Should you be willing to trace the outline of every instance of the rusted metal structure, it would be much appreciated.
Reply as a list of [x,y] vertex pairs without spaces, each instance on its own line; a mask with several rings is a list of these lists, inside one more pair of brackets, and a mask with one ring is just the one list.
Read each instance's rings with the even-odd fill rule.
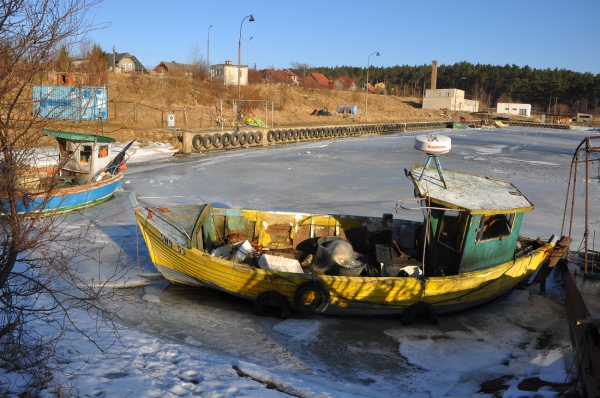
[[[600,136],[591,136],[584,139],[576,149],[572,160],[563,218],[562,231],[568,228],[568,235],[572,237],[576,203],[576,197],[583,196],[584,224],[583,240],[579,250],[569,252],[569,259],[563,263],[562,271],[571,340],[578,368],[577,381],[582,383],[587,397],[599,397],[600,391],[600,273],[595,272],[595,253],[592,239],[592,248],[590,249],[589,231],[590,219],[590,194],[589,190],[590,170],[595,162],[600,162]],[[584,174],[584,183],[583,194],[578,189],[578,173]]]

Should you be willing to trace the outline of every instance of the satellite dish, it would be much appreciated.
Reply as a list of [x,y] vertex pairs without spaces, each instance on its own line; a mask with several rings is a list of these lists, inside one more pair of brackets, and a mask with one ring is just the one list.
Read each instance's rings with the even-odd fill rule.
[[414,146],[416,149],[426,153],[430,155],[437,155],[446,153],[450,152],[451,148],[451,138],[443,135],[431,134],[427,134],[425,135],[420,135],[415,137],[415,142]]

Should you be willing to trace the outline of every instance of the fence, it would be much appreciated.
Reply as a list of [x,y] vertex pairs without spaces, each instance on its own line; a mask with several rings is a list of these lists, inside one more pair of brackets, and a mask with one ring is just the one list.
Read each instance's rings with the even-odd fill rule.
[[[221,99],[218,106],[210,107],[194,105],[180,108],[171,108],[167,106],[160,108],[149,106],[140,102],[122,101],[109,101],[110,120],[135,123],[139,127],[145,127],[162,128],[166,127],[166,116],[171,114],[175,115],[175,127],[184,128],[222,127],[245,124],[247,117],[262,117],[264,111],[264,123],[268,126],[269,104],[266,100],[235,100]],[[273,102],[271,102],[271,125],[273,125]],[[243,106],[238,106],[238,103],[243,103]]]

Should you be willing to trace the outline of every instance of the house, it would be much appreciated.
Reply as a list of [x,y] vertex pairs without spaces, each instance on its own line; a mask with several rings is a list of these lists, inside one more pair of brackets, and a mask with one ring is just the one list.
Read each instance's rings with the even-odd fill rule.
[[[210,68],[212,72],[212,77],[214,81],[218,81],[225,85],[238,85],[238,80],[240,85],[248,85],[248,67],[240,65],[233,65],[231,60],[226,60],[225,64],[221,64],[211,65]],[[239,71],[239,81],[238,78],[238,69]]]
[[576,117],[574,121],[585,124],[591,125],[593,120],[593,115],[589,114],[577,113]]
[[357,89],[356,85],[353,79],[352,79],[348,77],[339,77],[334,81],[333,85],[336,90],[347,91],[356,91]]
[[375,94],[376,92],[376,90],[374,86],[370,83],[367,86],[367,88],[370,94]]
[[278,69],[266,69],[263,71],[265,83],[268,83],[298,86],[301,79],[298,75],[293,72],[288,70]]
[[138,61],[136,57],[131,55],[128,53],[113,53],[108,55],[108,71],[115,73],[130,73],[139,72],[143,73],[145,70],[141,62]]
[[47,77],[50,84],[57,86],[76,86],[89,85],[89,75],[84,73],[68,72],[56,72],[48,72]]
[[178,73],[185,75],[187,77],[193,77],[198,68],[196,65],[190,64],[181,63],[173,61],[170,62],[166,61],[161,61],[158,66],[153,69],[156,74],[164,75]]
[[377,94],[384,94],[385,92],[385,83],[381,82],[374,85]]
[[449,89],[426,89],[422,107],[425,109],[447,109],[451,111],[462,111],[471,113],[479,111],[479,101],[468,100],[466,99],[464,90],[460,90],[455,88]]
[[318,72],[311,72],[307,77],[305,83],[305,87],[320,88],[331,88],[333,84],[329,79],[322,74]]
[[512,115],[525,116],[529,117],[531,114],[531,104],[509,103],[497,103],[497,114],[507,114]]

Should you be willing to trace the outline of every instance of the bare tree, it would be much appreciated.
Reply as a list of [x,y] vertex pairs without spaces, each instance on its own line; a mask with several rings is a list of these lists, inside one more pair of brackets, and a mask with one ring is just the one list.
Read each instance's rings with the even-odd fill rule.
[[189,48],[188,62],[196,67],[197,71],[194,72],[194,77],[203,80],[207,76],[209,72],[208,70],[209,66],[207,61],[201,51],[198,43],[197,42],[192,45]]
[[[85,246],[90,244],[88,229],[81,230],[76,234],[70,231],[63,217],[42,217],[39,211],[20,215],[18,206],[34,192],[43,197],[42,208],[55,191],[59,183],[58,179],[50,178],[42,182],[36,168],[36,144],[40,142],[40,131],[50,125],[51,121],[32,112],[32,86],[62,58],[68,60],[68,53],[62,43],[70,42],[75,43],[91,31],[105,27],[86,20],[86,14],[101,0],[2,0],[0,11],[0,367],[27,375],[32,384],[31,388],[45,388],[55,372],[62,369],[57,343],[67,330],[77,330],[93,342],[95,330],[80,330],[72,319],[72,310],[84,309],[101,324],[112,324],[113,315],[103,300],[114,294],[97,281],[92,281],[77,272],[76,265],[93,260],[86,256]],[[43,335],[35,330],[40,322],[54,325],[56,332],[52,335]]]

